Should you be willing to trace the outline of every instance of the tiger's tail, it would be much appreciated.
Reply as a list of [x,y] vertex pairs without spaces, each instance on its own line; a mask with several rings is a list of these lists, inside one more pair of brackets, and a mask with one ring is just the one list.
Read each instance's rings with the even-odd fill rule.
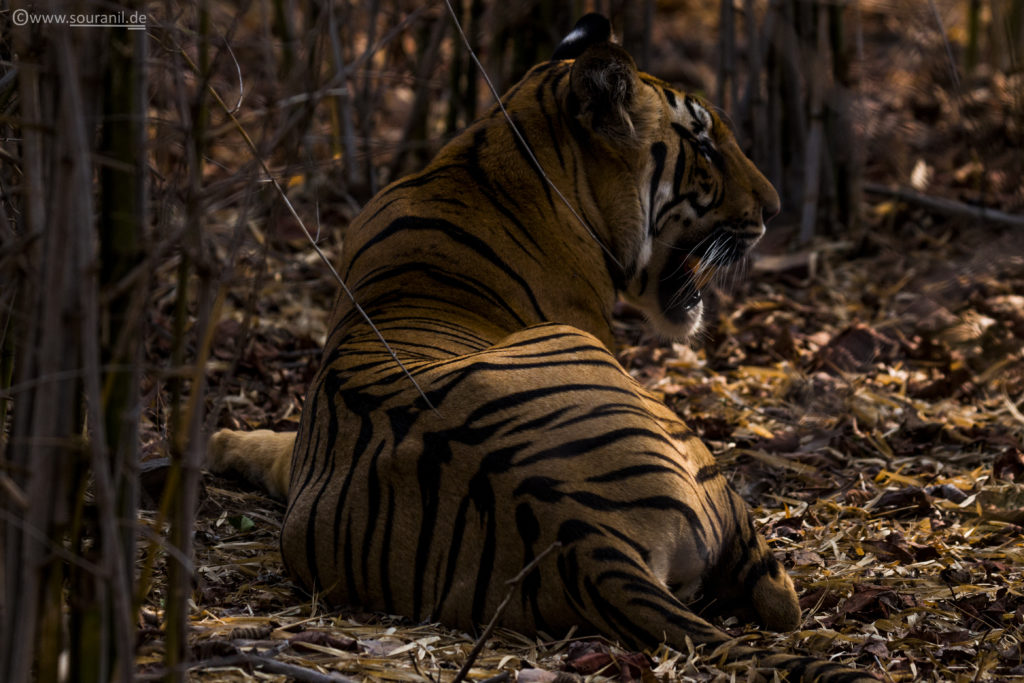
[[291,460],[296,436],[294,432],[279,433],[268,430],[246,432],[223,429],[217,432],[211,437],[208,448],[208,465],[210,470],[216,473],[233,472],[252,484],[259,486],[272,496],[281,499],[287,498],[291,466]]

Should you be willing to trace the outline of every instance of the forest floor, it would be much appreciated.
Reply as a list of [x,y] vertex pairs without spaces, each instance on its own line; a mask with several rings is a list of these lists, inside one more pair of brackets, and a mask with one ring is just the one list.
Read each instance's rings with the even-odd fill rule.
[[[735,621],[721,625],[760,644],[850,662],[887,680],[1024,680],[1024,241],[1020,230],[885,200],[868,206],[863,231],[818,239],[803,249],[791,249],[792,226],[772,224],[745,280],[712,298],[709,331],[691,345],[645,341],[630,310],[622,309],[620,359],[629,372],[657,393],[704,439],[754,510],[757,523],[797,585],[805,617],[798,631],[767,635]],[[357,680],[451,680],[473,646],[474,637],[436,625],[417,625],[397,617],[332,609],[299,592],[283,571],[276,540],[283,506],[237,482],[207,476],[195,536],[198,573],[192,619],[193,681],[329,680],[333,671]],[[210,425],[295,429],[303,394],[317,366],[335,286],[317,259],[293,235],[251,227],[254,245],[238,263],[237,286],[227,294],[208,369]],[[869,179],[887,182],[915,169],[927,176],[929,192],[962,200],[964,187],[984,181],[997,208],[1020,213],[1020,159],[1002,147],[981,166],[977,155],[939,140],[1005,140],[1007,120],[1022,124],[1021,101],[1003,76],[988,74],[977,95],[991,98],[966,130],[935,116],[948,105],[938,90],[909,86],[900,100],[867,100],[865,109],[880,128],[865,131],[875,148],[903,146],[903,170],[884,152],[867,170]],[[618,680],[712,680],[749,674],[702,652],[653,651],[637,657],[596,641],[554,633],[548,641],[500,631],[487,641],[469,677],[474,681],[520,671],[519,680],[571,680],[596,673]],[[162,576],[158,573],[137,662],[139,674],[158,671],[162,661],[158,611]],[[152,313],[149,356],[156,365],[167,359],[172,297],[167,295]],[[164,423],[147,417],[146,443],[157,450]],[[173,263],[157,278],[170,283]]]

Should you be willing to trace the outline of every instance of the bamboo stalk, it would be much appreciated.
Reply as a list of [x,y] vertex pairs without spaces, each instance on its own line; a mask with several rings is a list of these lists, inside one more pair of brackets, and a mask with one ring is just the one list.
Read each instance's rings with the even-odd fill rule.
[[[58,625],[45,624],[41,614],[47,611],[43,601],[49,582],[45,572],[54,565],[43,562],[51,514],[29,498],[32,473],[50,474],[50,450],[43,451],[41,443],[34,438],[37,424],[28,410],[15,412],[9,453],[12,484],[25,492],[26,509],[14,509],[7,498],[0,498],[4,513],[2,540],[5,584],[0,638],[7,646],[0,649],[0,679],[16,683],[29,680],[36,649],[46,649],[55,654],[59,651],[59,642],[52,642]],[[42,265],[42,254],[53,249],[53,233],[47,231],[46,190],[52,180],[47,174],[48,158],[45,147],[53,148],[52,141],[45,141],[42,126],[26,126],[24,122],[42,122],[44,118],[44,99],[50,95],[43,81],[44,65],[35,63],[19,65],[20,109],[18,113],[22,124],[22,230],[36,236],[36,241],[25,246],[22,256],[29,263]],[[45,289],[42,270],[35,270],[35,278],[26,278],[16,315],[23,321],[24,343],[19,347],[16,365],[17,383],[32,382],[25,389],[11,392],[28,406],[36,402],[39,394],[44,399],[54,397],[58,360],[41,355],[36,347],[40,329],[55,303],[39,294]],[[17,53],[30,53],[34,44],[28,31],[15,29],[12,34]],[[63,407],[59,401],[46,414],[51,422],[56,420]],[[35,382],[37,366],[44,366],[50,373],[44,380]],[[31,522],[39,535],[34,538],[27,525]]]
[[805,107],[808,97],[801,85],[811,77],[801,72],[801,66],[808,63],[814,65],[815,57],[806,48],[805,24],[808,7],[793,0],[783,0],[780,4],[780,17],[776,23],[778,30],[775,39],[777,73],[775,81],[776,117],[778,148],[776,165],[780,173],[779,180],[784,195],[800,193],[806,185],[805,167],[790,160],[803,160],[807,158],[808,137],[810,128]]
[[[105,293],[102,312],[97,299],[83,309],[97,312],[97,317],[83,333],[88,364],[86,374],[89,400],[95,495],[99,512],[101,546],[110,599],[102,604],[112,622],[112,666],[119,666],[120,680],[131,680],[137,604],[133,604],[136,542],[135,521],[138,505],[138,425],[142,306],[148,292],[144,271],[141,279],[135,275],[143,258],[142,241],[146,220],[145,38],[142,33],[114,28],[108,37],[109,66],[105,73],[103,155],[117,163],[104,165],[100,173],[100,286]],[[136,286],[121,286],[130,277]]]
[[[377,95],[373,87],[375,80],[371,69],[364,68],[363,78],[358,79],[356,109],[359,122],[364,154],[364,163],[363,176],[367,184],[367,193],[371,196],[377,193],[378,181],[373,164],[372,146],[373,130],[373,115],[377,102]],[[379,0],[368,0],[368,20],[366,32],[366,42],[369,59],[373,59],[373,48],[376,42],[378,20],[381,9]]]
[[1010,67],[1019,70],[1024,63],[1024,0],[1012,0],[1007,19],[1007,30],[1010,53]]
[[21,64],[19,77],[22,136],[22,233],[35,236],[22,255],[28,265],[19,317],[23,322],[24,343],[19,347],[16,365],[19,389],[13,391],[22,409],[16,411],[9,450],[14,486],[25,493],[26,508],[3,503],[4,591],[3,622],[0,626],[0,679],[7,681],[56,680],[62,653],[66,650],[63,591],[67,570],[60,552],[70,531],[73,544],[77,535],[72,528],[83,469],[81,438],[81,282],[90,277],[90,250],[78,248],[89,233],[92,214],[92,155],[85,121],[89,110],[81,90],[79,66],[95,63],[94,55],[82,51],[67,26],[56,26],[45,36],[49,52],[40,52],[31,33],[14,32],[18,54],[46,54],[38,65]]
[[735,13],[732,0],[720,0],[719,49],[718,86],[718,104],[728,110],[736,104],[737,100],[736,68],[735,17]]
[[[68,567],[68,580],[76,599],[70,603],[69,668],[75,672],[75,679],[84,683],[101,683],[112,679],[126,680],[130,678],[133,631],[130,606],[132,566],[126,565],[119,537],[115,498],[110,476],[105,422],[101,413],[101,364],[99,344],[99,303],[95,277],[87,269],[94,250],[93,202],[92,133],[86,121],[87,113],[97,108],[92,101],[103,96],[89,90],[94,78],[88,65],[96,63],[93,49],[78,46],[68,40],[58,42],[56,67],[62,78],[63,109],[69,120],[61,127],[72,157],[84,160],[74,165],[72,187],[71,247],[77,256],[77,287],[73,299],[78,308],[78,350],[87,421],[94,438],[88,441],[95,506],[86,506],[86,478],[79,479],[74,497],[75,511],[70,539],[77,552],[91,558],[103,569],[98,574],[76,566]],[[85,468],[86,446],[83,442],[81,468]],[[86,537],[95,536],[95,542],[86,547]],[[116,655],[119,649],[123,654],[119,661]]]
[[[6,202],[0,202],[0,253],[7,255],[0,258],[0,276],[5,284],[0,295],[0,485],[7,487],[9,491],[17,491],[7,475],[6,454],[9,433],[7,427],[10,398],[8,394],[13,379],[16,335],[15,324],[15,302],[19,300],[18,282],[13,272],[7,273],[15,254],[20,253],[19,237],[12,229],[14,223],[6,208]],[[10,139],[15,137],[11,115],[16,103],[15,96],[18,84],[18,68],[13,66],[0,79],[0,114],[6,120],[0,123],[0,137]],[[0,613],[3,609],[4,563],[0,561]],[[0,175],[0,186],[12,184],[13,180],[6,172]],[[3,550],[3,533],[0,529],[0,554]]]
[[766,157],[767,139],[765,101],[762,88],[762,77],[764,69],[759,27],[756,18],[755,0],[745,0],[744,14],[747,43],[747,86],[743,99],[735,105],[738,120],[747,122],[750,136],[746,146],[755,164],[764,165]]
[[967,33],[967,46],[965,52],[965,68],[968,73],[973,70],[979,61],[981,22],[981,0],[968,0],[967,15],[968,20]]
[[[653,20],[654,4],[653,0],[635,0],[620,5],[622,24],[622,43],[624,47],[633,57],[638,67],[642,70],[649,70],[651,66],[651,40]],[[583,12],[577,12],[567,17],[566,30],[574,24]],[[545,55],[538,55],[539,59],[544,59]]]
[[[6,467],[7,429],[8,409],[10,400],[7,394],[11,386],[14,371],[15,345],[14,316],[15,302],[18,298],[18,287],[16,283],[12,283],[0,298],[0,477],[7,477]],[[0,563],[0,593],[3,585],[2,563]],[[0,541],[0,551],[4,547]],[[2,606],[2,598],[0,598],[0,606]],[[3,242],[0,246],[7,247]]]
[[800,244],[806,244],[813,237],[819,206],[819,193],[821,189],[821,166],[824,154],[824,101],[825,75],[820,57],[828,52],[827,13],[819,6],[817,16],[816,46],[819,59],[812,63],[808,77],[810,93],[811,126],[805,151],[804,172],[804,187],[799,238]]
[[846,229],[855,233],[860,229],[861,166],[862,160],[857,150],[853,119],[853,101],[856,90],[852,62],[852,48],[846,37],[847,20],[850,10],[846,5],[828,5],[829,38],[832,54],[833,87],[827,103],[828,113],[829,146],[832,156],[837,219]]
[[286,81],[292,77],[294,66],[296,62],[294,29],[291,18],[290,5],[283,0],[273,0],[272,5],[274,16],[274,31],[278,36],[281,46],[281,52],[279,76]]
[[[360,184],[356,159],[357,148],[353,116],[354,116],[349,74],[345,66],[345,59],[341,42],[341,31],[338,25],[334,3],[329,3],[329,28],[331,43],[331,67],[334,73],[333,81],[339,85],[339,94],[333,99],[336,124],[335,129],[335,146],[341,157],[344,174],[348,187],[348,191]],[[345,22],[346,28],[349,22]]]
[[[192,533],[197,503],[201,440],[201,404],[194,400],[186,406],[184,398],[185,382],[179,376],[172,384],[172,407],[169,449],[177,488],[165,487],[164,496],[170,498],[170,545],[177,551],[168,561],[165,665],[167,683],[184,681],[187,675],[189,606],[194,568],[192,564]],[[172,362],[177,368],[184,365],[190,295],[190,278],[194,269],[199,278],[196,296],[200,317],[198,331],[204,331],[202,325],[208,323],[208,287],[211,265],[206,262],[202,240],[202,227],[205,221],[202,199],[203,160],[206,152],[209,111],[206,85],[210,77],[210,20],[208,3],[201,0],[197,5],[197,73],[199,84],[189,105],[179,104],[180,112],[191,111],[190,130],[186,148],[188,152],[185,216],[185,234],[178,272],[178,288],[175,314]],[[203,390],[202,373],[189,387],[192,398],[196,400]],[[184,85],[179,81],[179,98],[185,99]]]
[[[463,126],[462,111],[465,101],[465,94],[469,82],[473,80],[468,56],[457,50],[452,56],[449,63],[448,78],[451,95],[446,115],[446,133],[451,134]],[[468,28],[471,24],[465,16],[465,10],[462,0],[453,0],[453,7],[458,17]],[[473,31],[469,28],[467,35],[473,36]]]
[[783,78],[781,66],[782,54],[777,42],[781,39],[781,16],[774,2],[768,8],[765,18],[766,35],[770,37],[766,58],[766,119],[767,157],[765,161],[768,177],[782,196],[786,196],[788,189],[783,165],[782,152],[784,137],[782,133],[783,127],[783,100],[782,96]]
[[414,169],[406,167],[409,154],[413,153],[414,159],[411,165],[415,167],[422,166],[427,160],[425,144],[428,137],[428,123],[429,105],[433,95],[430,86],[430,78],[439,60],[441,45],[449,22],[447,16],[442,15],[434,18],[428,26],[424,26],[420,40],[421,50],[417,59],[418,69],[416,75],[417,86],[414,96],[412,108],[402,134],[403,141],[390,165],[389,177],[393,179],[404,173]]

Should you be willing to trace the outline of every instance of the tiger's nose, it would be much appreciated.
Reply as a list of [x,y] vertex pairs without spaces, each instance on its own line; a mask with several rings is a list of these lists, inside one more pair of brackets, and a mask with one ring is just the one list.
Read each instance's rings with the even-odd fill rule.
[[766,187],[764,191],[760,193],[760,198],[762,205],[762,218],[764,223],[766,223],[779,214],[781,207],[781,203],[778,194],[770,183],[766,181]]

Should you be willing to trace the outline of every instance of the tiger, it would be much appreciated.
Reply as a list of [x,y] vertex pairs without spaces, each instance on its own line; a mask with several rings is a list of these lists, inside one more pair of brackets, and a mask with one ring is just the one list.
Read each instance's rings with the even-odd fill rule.
[[[526,634],[596,633],[633,648],[725,644],[731,637],[708,619],[731,613],[775,631],[793,630],[802,622],[795,586],[754,526],[750,511],[696,433],[626,372],[614,356],[613,309],[620,296],[643,312],[651,329],[668,339],[688,339],[703,325],[703,292],[718,275],[744,260],[781,206],[776,190],[741,150],[726,124],[707,102],[639,70],[630,54],[613,40],[607,18],[585,15],[548,60],[535,66],[486,113],[447,143],[423,170],[391,183],[369,202],[346,232],[338,271],[353,295],[337,298],[319,370],[307,393],[297,434],[219,430],[209,442],[210,469],[236,472],[288,501],[279,537],[283,562],[299,584],[327,601],[472,631],[498,614],[497,625]],[[805,680],[875,681],[865,673],[810,656],[732,645],[726,657],[749,657]],[[703,617],[689,607],[696,599],[709,606]],[[519,582],[508,582],[533,563]]]

